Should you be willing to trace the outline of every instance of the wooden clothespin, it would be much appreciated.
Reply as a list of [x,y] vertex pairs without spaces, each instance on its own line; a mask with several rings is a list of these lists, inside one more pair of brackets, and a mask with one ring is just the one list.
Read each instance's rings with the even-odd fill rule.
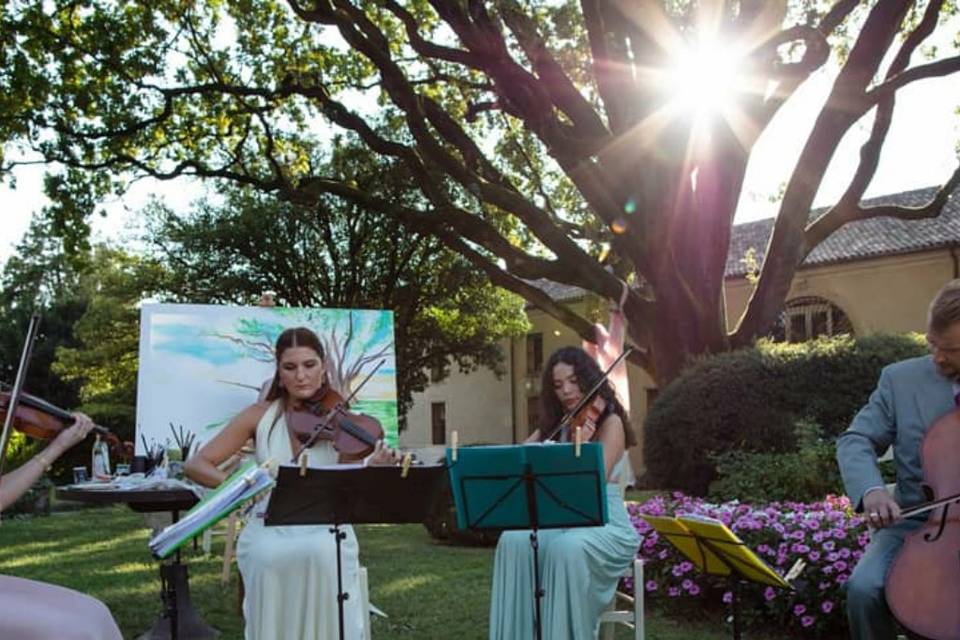
[[300,474],[299,472],[300,477],[305,477],[307,469],[307,455],[305,451],[300,458]]
[[581,453],[582,430],[581,426],[577,426],[575,430],[575,457],[580,458]]
[[451,458],[452,462],[457,462],[458,452],[458,431],[453,431],[451,435]]
[[408,451],[404,456],[401,463],[401,478],[404,479],[407,477],[412,460],[412,454]]
[[787,582],[792,582],[798,577],[806,566],[806,562],[802,558],[798,558],[796,562],[792,566],[783,579]]

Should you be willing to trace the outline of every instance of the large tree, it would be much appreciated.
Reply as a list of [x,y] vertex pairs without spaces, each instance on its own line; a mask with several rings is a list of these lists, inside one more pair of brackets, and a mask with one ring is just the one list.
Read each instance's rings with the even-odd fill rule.
[[[958,170],[923,208],[864,207],[859,203],[875,172],[899,91],[910,83],[960,70],[960,56],[918,60],[920,49],[954,5],[946,0],[908,1],[724,0],[320,0],[134,3],[57,1],[8,3],[2,18],[3,50],[0,66],[0,137],[27,145],[46,161],[92,173],[94,194],[117,188],[118,176],[147,175],[169,180],[184,175],[225,178],[308,205],[330,195],[383,212],[413,231],[434,235],[486,273],[491,281],[521,295],[590,339],[590,323],[531,283],[543,277],[617,300],[623,279],[631,285],[626,307],[636,359],[664,383],[673,377],[687,356],[746,344],[775,320],[798,266],[815,245],[846,223],[883,214],[907,219],[937,215],[960,178]],[[827,63],[833,52],[840,67],[783,194],[774,230],[748,307],[729,333],[721,286],[732,223],[754,141],[804,80]],[[717,37],[738,51],[750,79],[729,115],[700,126],[673,105],[675,96],[663,80],[673,62],[697,41]],[[349,174],[323,171],[313,160],[333,129],[343,130],[409,172],[409,198],[388,202],[360,188]],[[858,121],[872,114],[872,128],[849,186],[839,201],[815,221],[807,220],[811,205],[841,139]],[[64,187],[60,223],[67,228],[83,209],[70,201],[81,189]],[[81,179],[68,171],[64,184]]]

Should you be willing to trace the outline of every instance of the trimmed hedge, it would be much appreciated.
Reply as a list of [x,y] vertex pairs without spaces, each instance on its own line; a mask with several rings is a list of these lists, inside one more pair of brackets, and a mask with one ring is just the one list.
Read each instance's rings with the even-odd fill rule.
[[877,334],[859,338],[841,336],[794,344],[761,341],[754,347],[697,360],[660,393],[644,424],[644,456],[647,468],[644,485],[650,488],[678,490],[702,496],[718,475],[712,457],[729,451],[784,452],[796,450],[795,423],[806,418],[822,426],[825,437],[831,440],[843,431],[873,391],[883,365],[927,353],[925,342],[920,334],[894,335]]

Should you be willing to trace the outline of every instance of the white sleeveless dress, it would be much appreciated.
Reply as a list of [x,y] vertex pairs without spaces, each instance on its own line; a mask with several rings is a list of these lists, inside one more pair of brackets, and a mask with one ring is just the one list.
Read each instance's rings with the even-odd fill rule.
[[[245,589],[243,606],[246,640],[267,640],[280,639],[322,640],[338,638],[336,546],[328,525],[264,526],[263,519],[268,497],[257,503],[237,542],[237,558]],[[346,537],[341,544],[341,553],[344,589],[349,596],[344,603],[345,639],[356,640],[362,638],[362,610],[359,586],[358,542],[351,526],[341,526]],[[255,437],[257,461],[261,463],[271,459],[280,464],[288,464],[293,455],[285,419],[282,414],[274,421],[281,405],[276,400],[268,409],[258,424]],[[322,466],[336,464],[338,455],[329,442],[324,441],[308,450],[309,466]]]

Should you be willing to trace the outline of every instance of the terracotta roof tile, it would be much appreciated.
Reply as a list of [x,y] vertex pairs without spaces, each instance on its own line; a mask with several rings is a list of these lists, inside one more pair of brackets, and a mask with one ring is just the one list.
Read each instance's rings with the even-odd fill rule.
[[[938,217],[929,219],[908,221],[887,217],[882,217],[853,222],[843,226],[816,247],[803,262],[804,266],[821,265],[889,255],[894,255],[944,247],[960,243],[960,198],[956,190]],[[772,218],[734,225],[726,266],[726,277],[744,276],[747,271],[743,258],[751,247],[755,249],[758,263],[762,263],[774,222]],[[936,188],[926,188],[864,200],[863,205],[867,207],[885,204],[913,207],[923,206],[935,194]],[[826,211],[826,207],[811,211],[811,221]]]

